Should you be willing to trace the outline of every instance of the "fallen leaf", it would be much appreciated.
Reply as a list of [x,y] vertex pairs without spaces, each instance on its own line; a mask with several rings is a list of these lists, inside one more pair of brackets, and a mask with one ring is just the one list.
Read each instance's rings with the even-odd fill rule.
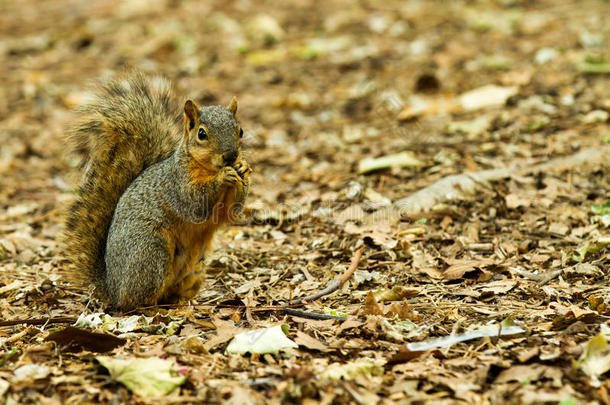
[[363,325],[363,322],[353,317],[348,316],[345,321],[341,323],[338,327],[336,331],[336,336],[339,336],[343,331],[359,327]]
[[406,151],[396,154],[383,156],[378,158],[371,158],[369,157],[364,159],[359,162],[358,171],[361,174],[366,174],[378,170],[396,167],[420,167],[425,164],[417,158],[413,152]]
[[[372,231],[367,233],[367,234],[363,236],[363,240],[367,245],[378,246],[390,250],[394,249],[398,244],[398,240],[395,239],[381,232]],[[365,216],[364,213],[359,217],[360,221]]]
[[390,365],[408,362],[422,355],[427,350],[411,350],[405,345],[401,350],[395,354],[388,360],[388,364]]
[[513,194],[508,194],[504,197],[505,199],[506,207],[510,209],[515,209],[519,207],[530,207],[532,203],[531,199],[528,198],[524,198],[524,197],[518,194],[512,193]]
[[177,331],[184,321],[184,319],[173,319],[168,316],[147,317],[142,315],[135,315],[124,318],[116,318],[104,313],[94,313],[87,315],[83,313],[78,318],[74,326],[81,328],[86,328],[101,331],[114,331],[122,333],[132,332],[136,330],[143,330],[147,332],[159,334],[172,335]]
[[592,255],[595,254],[609,246],[610,246],[610,237],[601,237],[597,240],[593,241],[589,241],[580,245],[575,249],[563,254],[562,261],[563,264],[580,263]]
[[410,104],[403,109],[399,114],[397,118],[401,121],[411,120],[423,115],[434,115],[447,114],[457,110],[459,107],[453,98],[436,97],[432,98],[422,98],[413,96],[410,100]]
[[588,308],[581,308],[575,305],[573,305],[566,309],[562,307],[561,313],[552,320],[551,326],[552,330],[562,330],[576,322],[582,322],[586,324],[590,324],[598,322],[604,317]]
[[189,353],[200,354],[207,354],[208,352],[205,347],[202,339],[196,336],[192,336],[185,339],[180,343],[180,347],[185,351]]
[[602,205],[592,205],[591,212],[596,215],[592,217],[592,220],[600,223],[605,227],[610,227],[610,201],[608,201]]
[[8,390],[10,386],[10,383],[7,381],[1,378],[0,379],[0,397],[1,399]]
[[253,65],[261,65],[263,66],[282,61],[286,56],[286,52],[281,49],[270,49],[268,50],[263,50],[252,52],[247,54],[246,59],[246,63]]
[[[393,302],[388,310],[385,315],[387,318],[396,317],[404,322],[411,321],[416,321],[420,320],[420,316],[412,310],[405,298],[402,302]],[[402,325],[398,325],[405,329],[406,324]],[[408,328],[416,326],[411,323]],[[400,322],[397,323],[400,324]]]
[[261,399],[261,393],[257,392],[249,387],[245,387],[240,385],[236,385],[231,387],[231,397],[228,399],[223,399],[222,403],[226,405],[257,405],[265,402]]
[[581,117],[581,122],[586,123],[584,124],[599,123],[606,122],[610,116],[610,115],[607,111],[601,110],[594,110]]
[[48,377],[52,370],[48,366],[39,364],[26,364],[16,369],[13,373],[14,377],[11,382],[13,383],[20,382],[27,382],[31,381],[44,379]]
[[606,337],[600,333],[588,341],[585,346],[584,351],[578,360],[573,361],[573,366],[577,369],[579,369],[592,378],[594,386],[599,386],[600,384],[598,378],[603,374],[610,370],[610,349],[607,343]]
[[543,378],[557,380],[561,382],[562,373],[560,369],[539,364],[529,364],[527,365],[514,365],[507,369],[502,371],[495,380],[494,383],[520,382],[524,381],[535,382]]
[[418,295],[420,291],[414,288],[409,288],[401,286],[393,286],[391,289],[383,288],[375,291],[373,294],[375,298],[378,302],[397,301],[402,301],[403,298],[410,298],[414,297]]
[[598,60],[585,60],[577,65],[577,69],[582,73],[593,74],[610,74],[610,62],[601,60],[597,61]]
[[464,110],[470,111],[492,106],[497,106],[504,105],[509,97],[516,95],[519,87],[513,86],[505,87],[493,85],[488,85],[475,89],[474,89],[462,94],[459,98],[460,104]]
[[334,351],[323,343],[317,339],[301,331],[296,332],[295,342],[300,346],[302,346],[308,349],[313,350],[324,352]]
[[473,120],[463,121],[457,121],[449,123],[447,129],[448,133],[463,133],[467,135],[474,136],[482,134],[487,130],[491,123],[491,118],[486,116],[482,116]]
[[71,326],[69,326],[61,330],[50,333],[45,340],[56,342],[58,346],[63,349],[68,349],[68,351],[75,351],[86,350],[99,353],[104,353],[112,350],[115,348],[125,344],[126,340],[112,335],[92,332]]
[[363,195],[368,203],[368,207],[372,209],[377,209],[382,207],[391,206],[391,200],[369,187],[364,191]]
[[475,272],[479,272],[484,273],[486,272],[482,269],[487,266],[493,265],[496,262],[492,259],[476,259],[472,260],[468,259],[458,259],[450,262],[451,264],[443,273],[444,280],[450,281],[460,279],[464,277],[468,273]]
[[480,289],[481,293],[491,293],[496,295],[501,294],[505,294],[514,289],[518,284],[518,282],[513,280],[497,280],[499,281],[488,282]]
[[241,333],[235,336],[233,340],[228,345],[226,351],[233,354],[244,354],[248,353],[255,354],[260,354],[271,353],[276,354],[281,350],[289,348],[297,348],[298,346],[295,342],[286,337],[289,326],[284,324],[273,327],[253,330]]
[[362,308],[362,314],[367,315],[383,315],[383,312],[374,295],[372,291],[369,291],[365,302]]
[[285,34],[282,28],[275,18],[267,14],[257,14],[248,20],[245,24],[245,31],[250,40],[260,45],[264,45],[280,41],[284,38]]
[[[2,287],[0,287],[0,296],[12,291],[18,290],[24,286],[24,282],[17,280],[14,281]],[[2,259],[0,256],[0,260]]]
[[102,366],[108,370],[112,378],[126,386],[129,390],[138,395],[145,397],[157,397],[165,395],[171,392],[185,382],[186,378],[177,371],[178,367],[174,361],[154,357],[146,358],[118,359],[104,356],[97,356],[96,359]]

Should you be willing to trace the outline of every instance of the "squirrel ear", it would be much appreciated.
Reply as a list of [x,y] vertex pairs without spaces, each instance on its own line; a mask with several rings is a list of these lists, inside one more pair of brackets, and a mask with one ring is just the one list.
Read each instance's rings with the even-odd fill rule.
[[187,129],[189,130],[193,129],[199,118],[201,110],[195,102],[190,99],[186,101],[184,108],[185,113],[186,125]]
[[235,117],[236,114],[238,105],[237,100],[235,96],[233,96],[230,105],[227,107]]

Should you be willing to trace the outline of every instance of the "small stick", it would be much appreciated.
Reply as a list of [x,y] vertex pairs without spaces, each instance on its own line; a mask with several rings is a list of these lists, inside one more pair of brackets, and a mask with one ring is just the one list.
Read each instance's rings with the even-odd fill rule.
[[493,251],[494,247],[492,243],[472,243],[468,245],[467,246],[468,250],[480,252],[486,252]]
[[357,268],[362,255],[364,250],[364,245],[355,252],[349,267],[340,277],[336,278],[325,288],[314,294],[295,300],[292,304],[301,304],[307,302],[313,301],[319,298],[332,293],[338,290],[354,273]]
[[332,319],[341,321],[345,321],[346,317],[339,316],[335,315],[324,314],[306,311],[290,308],[284,308],[283,310],[286,314],[300,317],[305,318],[317,320],[323,320]]
[[542,274],[541,280],[537,283],[537,286],[541,286],[545,285],[551,281],[552,280],[558,277],[562,274],[564,270],[562,269],[555,269],[557,270],[550,271]]
[[4,321],[0,321],[0,327],[12,326],[17,325],[23,324],[30,325],[43,325],[49,323],[69,323],[74,324],[77,320],[77,318],[67,317],[59,317],[55,318],[49,318],[27,319],[21,319]]
[[323,289],[314,294],[296,300],[290,305],[285,305],[283,308],[284,313],[295,316],[312,319],[319,320],[334,319],[344,321],[344,317],[332,315],[322,314],[290,308],[290,306],[300,305],[317,299],[330,294],[336,291],[343,286],[348,279],[353,275],[358,266],[364,250],[364,245],[355,252],[349,267],[342,275],[334,279]]

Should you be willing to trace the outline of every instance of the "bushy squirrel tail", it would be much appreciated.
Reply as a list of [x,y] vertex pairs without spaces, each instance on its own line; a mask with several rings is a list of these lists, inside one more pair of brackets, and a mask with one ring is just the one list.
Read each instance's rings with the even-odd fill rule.
[[160,77],[149,77],[139,73],[133,73],[128,76],[114,80],[101,86],[92,100],[80,109],[81,118],[69,137],[71,146],[84,156],[82,163],[84,170],[82,182],[78,194],[67,215],[63,240],[67,256],[74,266],[73,270],[77,278],[94,283],[97,291],[105,295],[105,252],[107,235],[114,211],[120,197],[133,180],[146,168],[168,157],[175,151],[180,140],[182,115],[172,95],[170,82]]

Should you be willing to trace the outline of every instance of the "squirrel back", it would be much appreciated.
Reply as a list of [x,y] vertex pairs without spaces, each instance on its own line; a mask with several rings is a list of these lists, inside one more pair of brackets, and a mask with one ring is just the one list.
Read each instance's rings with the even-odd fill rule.
[[139,73],[112,81],[101,86],[92,101],[81,108],[81,119],[68,139],[74,150],[84,155],[82,163],[84,170],[82,184],[66,218],[66,225],[63,237],[67,256],[78,269],[75,275],[94,282],[98,291],[104,291],[105,253],[107,236],[115,208],[122,194],[137,176],[148,167],[169,157],[175,150],[181,139],[181,110],[175,102],[169,82],[161,77],[149,77]]

